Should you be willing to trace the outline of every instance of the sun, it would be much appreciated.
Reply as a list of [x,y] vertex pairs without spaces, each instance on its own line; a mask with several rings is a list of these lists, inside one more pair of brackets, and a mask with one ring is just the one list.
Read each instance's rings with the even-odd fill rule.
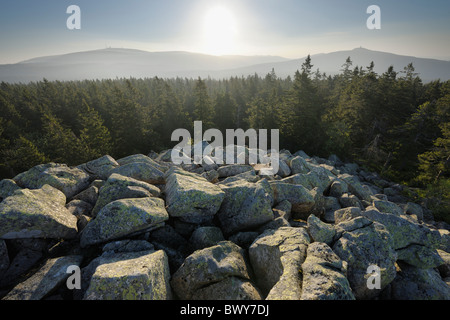
[[226,8],[221,6],[210,9],[205,15],[203,28],[204,32],[204,51],[207,53],[217,55],[224,55],[234,53],[236,46],[237,26],[235,18],[232,12]]

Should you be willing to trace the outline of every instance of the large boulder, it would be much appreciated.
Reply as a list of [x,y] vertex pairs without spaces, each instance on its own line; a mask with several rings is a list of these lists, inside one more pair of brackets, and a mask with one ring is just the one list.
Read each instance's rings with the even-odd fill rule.
[[15,191],[21,189],[13,180],[9,179],[5,179],[0,181],[0,202],[5,198],[12,195]]
[[82,170],[78,168],[71,168],[64,164],[49,163],[36,166],[29,170],[20,174],[13,178],[17,185],[23,188],[38,189],[47,184],[63,192],[68,199],[71,198],[89,186],[90,176]]
[[[186,259],[180,268],[173,274],[171,282],[172,287],[177,297],[184,300],[201,299],[207,297],[206,293],[209,293],[208,299],[224,299],[223,292],[225,287],[230,292],[235,292],[232,298],[246,297],[251,292],[257,292],[250,281],[249,270],[244,257],[244,250],[235,244],[229,241],[223,241],[215,246],[196,251]],[[242,281],[235,281],[239,279]]]
[[396,204],[392,202],[384,200],[377,200],[373,201],[373,207],[374,207],[379,211],[384,213],[388,213],[393,214],[399,216],[403,214],[403,210]]
[[164,184],[164,172],[158,169],[158,167],[146,161],[140,161],[138,162],[130,162],[122,165],[112,170],[111,174],[115,173],[124,176],[132,178],[152,184]]
[[331,245],[333,241],[336,234],[336,231],[333,225],[327,224],[323,222],[317,217],[311,214],[307,221],[307,229],[313,241],[318,242],[324,243],[328,245]]
[[97,266],[89,282],[89,286],[84,296],[84,300],[170,300],[172,296],[170,285],[170,273],[167,256],[164,251],[147,251],[118,253],[107,257],[102,258],[101,264]]
[[110,241],[121,237],[134,235],[146,232],[162,225],[169,217],[164,205],[164,201],[160,198],[146,197],[148,198],[130,199],[123,199],[112,202],[105,206],[98,214],[96,218],[89,223],[83,231],[80,243],[82,247]]
[[120,166],[115,159],[108,155],[102,157],[88,162],[77,167],[86,172],[95,179],[107,180],[111,173],[111,171],[115,169]]
[[[7,265],[9,260],[9,267],[0,274],[0,287],[5,287],[17,284],[18,281],[24,280],[42,259],[42,258],[46,256],[51,244],[56,240],[48,239],[16,239],[7,241],[7,257],[4,257]],[[60,243],[66,243],[71,241],[64,241]]]
[[99,195],[92,212],[92,216],[96,216],[99,211],[107,204],[117,200],[131,198],[156,197],[160,195],[160,189],[155,186],[145,182],[128,177],[126,177],[115,173],[110,175],[107,181],[99,191]]
[[339,177],[338,178],[346,183],[349,191],[354,195],[358,197],[360,200],[364,200],[370,202],[371,202],[372,198],[371,199],[372,194],[371,193],[368,189],[364,188],[359,179],[357,176],[348,174],[342,174],[337,176]]
[[300,173],[305,174],[309,172],[310,171],[310,167],[308,163],[303,157],[299,156],[296,157],[290,160],[289,164],[291,171],[292,174],[294,175]]
[[244,173],[250,171],[254,171],[253,167],[251,165],[243,164],[235,164],[231,165],[228,165],[218,168],[219,177],[221,178],[233,176]]
[[166,177],[166,186],[165,190],[167,207],[167,211],[171,217],[178,218],[186,222],[197,223],[201,223],[207,221],[212,220],[219,209],[226,194],[217,186],[209,182],[204,178],[197,174],[188,172],[174,167],[167,172]]
[[275,181],[270,183],[272,189],[274,194],[275,203],[279,203],[285,200],[289,201],[293,205],[291,210],[294,215],[306,217],[310,214],[308,214],[315,205],[314,195],[302,185],[297,185]]
[[361,216],[362,212],[360,207],[347,207],[345,208],[339,209],[335,211],[334,212],[334,220],[337,225],[338,223],[346,221],[351,220],[360,216]]
[[236,277],[226,277],[226,278],[216,283],[213,283],[207,287],[198,289],[193,296],[191,300],[224,300],[228,301],[247,300],[255,301],[256,300],[262,300],[261,294],[258,290],[250,281]]
[[219,185],[224,192],[225,196],[223,202],[217,215],[221,225],[222,231],[226,234],[231,234],[251,228],[257,227],[270,221],[274,218],[272,210],[273,200],[272,190],[267,180],[263,179],[255,183],[251,183],[244,180],[238,180],[225,185]]
[[419,268],[426,269],[430,269],[439,267],[445,263],[441,257],[436,249],[432,249],[426,246],[421,245],[417,244],[412,244],[407,247],[397,250],[398,260],[402,261]]
[[33,275],[25,281],[19,284],[10,291],[4,300],[40,300],[64,283],[70,275],[69,268],[74,266],[79,267],[81,264],[83,257],[79,255],[74,256],[68,256],[50,259]]
[[304,228],[283,227],[276,230],[267,230],[256,239],[249,249],[249,258],[255,274],[258,287],[262,290],[263,294],[267,296],[267,299],[280,300],[298,300],[301,296],[301,282],[299,272],[306,257],[306,251],[310,241],[309,235]]
[[302,265],[303,282],[302,283],[302,300],[356,300],[352,291],[349,283],[347,279],[347,263],[339,258],[332,250],[329,246],[324,243],[316,242],[309,245],[307,251],[307,257],[305,261]]
[[66,198],[62,192],[48,185],[44,185],[42,188],[34,190],[24,189],[15,191],[13,195],[8,197],[0,203],[0,239],[8,239],[41,238],[64,239],[70,239],[76,237],[77,233],[77,218],[73,215],[65,208]]
[[222,232],[220,228],[216,227],[199,227],[194,231],[189,240],[189,242],[193,250],[199,250],[216,245],[220,242],[225,240]]
[[393,247],[395,250],[405,248],[412,244],[416,244],[425,246],[436,249],[439,248],[441,241],[441,236],[438,230],[432,230],[424,225],[415,223],[402,217],[391,214],[379,212],[378,210],[370,209],[362,213],[363,216],[372,221],[377,222],[385,226],[393,240]]
[[[396,275],[395,263],[397,259],[397,254],[394,248],[394,244],[387,229],[379,223],[370,221],[364,218],[357,218],[352,220],[359,223],[350,228],[350,221],[343,222],[345,230],[333,246],[333,250],[340,258],[348,263],[348,279],[350,283],[354,294],[356,298],[361,300],[370,299],[377,297],[383,289],[393,281]],[[369,289],[367,283],[369,271],[371,266],[375,266],[379,268],[380,272],[381,284],[380,289]],[[344,228],[338,226],[335,228],[338,230]]]
[[406,264],[400,264],[399,271],[397,276],[390,286],[389,295],[385,298],[393,300],[415,300],[419,301],[428,300],[450,300],[450,287],[441,277],[436,269],[425,269],[419,268]]

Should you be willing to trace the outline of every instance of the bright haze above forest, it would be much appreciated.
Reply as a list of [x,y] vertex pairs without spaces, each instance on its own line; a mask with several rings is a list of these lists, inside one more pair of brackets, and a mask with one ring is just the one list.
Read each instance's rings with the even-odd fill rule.
[[[130,48],[148,51],[186,51],[218,55],[273,55],[294,59],[310,54],[325,53],[359,47],[405,55],[450,60],[450,1],[446,0],[379,0],[375,1],[347,0],[180,0],[155,1],[133,0],[59,0],[3,0],[0,5],[0,64],[14,63],[36,57],[107,48]],[[70,15],[66,11],[71,4],[81,8],[81,30],[69,30],[65,24]],[[366,9],[371,5],[378,5],[381,10],[381,30],[368,30],[366,22],[370,16]]]

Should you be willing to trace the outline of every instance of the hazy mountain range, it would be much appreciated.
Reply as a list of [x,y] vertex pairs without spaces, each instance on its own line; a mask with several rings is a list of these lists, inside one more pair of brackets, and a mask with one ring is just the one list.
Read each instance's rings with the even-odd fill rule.
[[[222,78],[228,78],[232,76],[245,76],[257,73],[262,76],[270,72],[273,68],[278,76],[282,77],[293,76],[296,70],[300,68],[306,57],[298,59],[288,59],[276,56],[215,56],[186,52],[150,52],[131,49],[119,49],[109,48],[99,50],[36,58],[14,64],[0,65],[0,81],[26,83],[43,79],[64,81],[89,79],[144,78],[157,76],[164,78],[182,77],[193,78],[201,77]],[[313,55],[311,57],[314,71],[318,68],[329,75],[339,73],[346,59],[350,56],[353,62],[353,66],[369,66],[372,60],[375,64],[375,71],[380,74],[384,72],[393,64],[395,71],[402,71],[405,66],[412,62],[423,81],[426,82],[438,79],[444,80],[450,80],[450,61],[420,58],[358,48],[353,50]]]

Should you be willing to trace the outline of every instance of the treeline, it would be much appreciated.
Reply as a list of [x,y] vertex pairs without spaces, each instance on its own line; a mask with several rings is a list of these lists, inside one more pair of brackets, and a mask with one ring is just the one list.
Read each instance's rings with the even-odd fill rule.
[[204,79],[163,79],[157,78],[59,82],[42,81],[28,84],[0,84],[0,177],[9,178],[37,164],[51,161],[77,165],[107,154],[117,158],[136,153],[147,153],[151,150],[159,151],[173,147],[177,142],[171,142],[171,133],[178,128],[193,129],[193,120],[203,120],[203,131],[209,128],[226,129],[280,129],[280,147],[293,151],[302,150],[309,154],[324,157],[335,154],[345,160],[358,162],[395,181],[426,189],[434,199],[433,205],[443,212],[449,212],[450,184],[450,81],[423,83],[411,64],[398,72],[391,67],[382,74],[375,73],[373,63],[368,66],[354,66],[350,57],[343,63],[340,75],[330,76],[316,70],[309,56],[292,78],[279,79],[274,71],[264,76],[234,77],[222,80]]

